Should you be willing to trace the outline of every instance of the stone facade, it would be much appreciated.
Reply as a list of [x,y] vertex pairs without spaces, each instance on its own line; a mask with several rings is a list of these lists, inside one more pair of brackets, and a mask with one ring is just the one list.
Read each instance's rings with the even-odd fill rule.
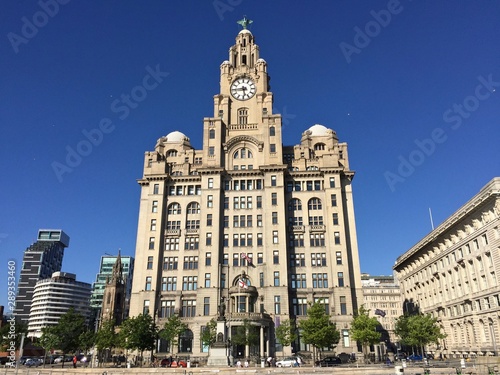
[[[352,190],[354,172],[349,168],[347,143],[340,143],[335,132],[322,125],[313,125],[302,133],[299,145],[282,146],[282,116],[273,112],[273,94],[270,90],[266,61],[261,58],[252,33],[245,29],[238,34],[227,59],[220,65],[220,93],[213,97],[214,115],[203,119],[203,149],[197,150],[191,146],[189,138],[178,130],[158,139],[154,150],[145,153],[143,177],[139,181],[141,192],[133,287],[131,299],[131,316],[150,312],[160,325],[172,314],[179,314],[190,329],[179,339],[179,353],[203,356],[209,351],[200,341],[200,334],[209,321],[223,314],[226,322],[229,341],[237,328],[248,322],[254,327],[259,338],[257,343],[249,347],[230,345],[230,356],[254,357],[310,350],[300,339],[291,347],[282,348],[275,340],[274,329],[284,320],[305,318],[308,302],[321,301],[343,335],[336,351],[354,352],[357,346],[350,340],[348,330],[354,311],[361,304],[362,296]],[[173,350],[160,341],[157,349],[161,353]]]
[[447,336],[438,346],[427,348],[431,351],[454,356],[497,355],[500,341],[500,289],[498,285],[498,279],[500,272],[500,177],[492,180],[475,196],[417,244],[397,259],[394,269],[401,284],[402,296],[407,310],[416,309],[424,313],[430,313],[437,318]]

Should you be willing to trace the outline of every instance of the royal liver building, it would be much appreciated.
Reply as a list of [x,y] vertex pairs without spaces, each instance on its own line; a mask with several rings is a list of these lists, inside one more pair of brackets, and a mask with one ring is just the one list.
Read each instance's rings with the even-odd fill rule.
[[[362,301],[361,281],[353,203],[352,184],[354,173],[349,167],[347,143],[340,143],[334,131],[322,125],[313,125],[301,133],[299,144],[288,146],[282,144],[282,117],[273,112],[273,93],[269,91],[268,65],[261,56],[253,35],[246,27],[249,21],[244,19],[235,44],[229,49],[229,58],[220,64],[220,93],[213,96],[214,114],[203,119],[203,149],[193,149],[187,136],[175,130],[157,140],[154,150],[145,153],[143,178],[139,180],[141,194],[133,288],[131,300],[131,316],[149,312],[161,327],[172,314],[178,314],[189,327],[180,337],[178,347],[172,348],[160,339],[157,352],[206,357],[210,349],[201,342],[200,336],[210,319],[223,320],[226,331],[221,337],[227,344],[229,355],[237,357],[263,356],[310,350],[299,337],[292,347],[282,347],[275,337],[275,328],[288,319],[306,318],[308,303],[321,301],[341,332],[341,339],[335,350],[339,353],[356,351],[356,343],[350,339],[349,328],[354,312]],[[242,325],[252,326],[256,337],[253,344],[236,344],[234,338]]]

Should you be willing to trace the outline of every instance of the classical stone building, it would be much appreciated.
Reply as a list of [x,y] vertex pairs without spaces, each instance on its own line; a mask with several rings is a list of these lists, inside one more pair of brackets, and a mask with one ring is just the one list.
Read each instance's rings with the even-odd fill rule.
[[[273,112],[273,95],[269,87],[268,67],[251,32],[245,28],[247,21],[243,20],[244,29],[236,36],[236,43],[229,49],[229,59],[220,64],[220,92],[213,97],[214,115],[203,119],[203,148],[199,151],[192,146],[188,137],[177,130],[157,140],[154,150],[145,153],[143,177],[139,181],[141,192],[133,287],[131,301],[131,316],[149,312],[161,325],[170,315],[178,313],[190,328],[179,339],[179,352],[204,356],[209,350],[200,341],[200,333],[211,319],[223,315],[227,331],[221,338],[231,340],[237,327],[247,322],[254,326],[259,337],[255,346],[230,345],[229,355],[254,357],[310,350],[300,338],[290,347],[283,348],[276,342],[274,329],[284,320],[305,318],[309,301],[321,301],[343,335],[336,349],[340,352],[356,352],[356,343],[349,338],[349,328],[353,312],[361,304],[362,296],[352,190],[353,171],[349,167],[347,144],[339,142],[337,134],[323,125],[313,125],[302,133],[299,145],[282,146],[282,116]],[[161,341],[157,349],[161,353],[171,350]]]
[[394,276],[362,274],[363,300],[363,304],[366,309],[370,310],[369,316],[375,316],[380,324],[381,340],[380,344],[374,346],[373,351],[378,360],[382,360],[387,353],[396,353],[399,346],[399,339],[394,332],[396,319],[403,315],[403,311],[400,288],[398,280]]
[[429,351],[455,356],[484,355],[497,355],[500,341],[500,288],[498,284],[500,269],[500,177],[492,180],[475,196],[418,243],[397,259],[394,269],[401,283],[402,295],[407,310],[416,309],[424,313],[430,313],[437,318],[447,336],[439,345],[428,348]]

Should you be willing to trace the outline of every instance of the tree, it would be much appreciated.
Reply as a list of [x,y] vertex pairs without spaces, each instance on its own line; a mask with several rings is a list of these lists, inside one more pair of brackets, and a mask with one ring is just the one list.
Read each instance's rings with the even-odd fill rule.
[[158,335],[162,338],[166,340],[170,343],[170,352],[173,353],[173,347],[178,344],[178,339],[180,334],[184,332],[187,329],[187,325],[183,323],[178,315],[172,315],[165,323],[163,328]]
[[42,335],[39,340],[39,343],[45,351],[44,360],[44,366],[46,361],[45,360],[47,356],[47,353],[52,350],[60,347],[59,337],[57,335],[54,331],[54,326],[47,326],[42,328]]
[[295,332],[296,327],[295,326],[295,320],[284,320],[275,330],[275,335],[279,342],[283,346],[289,346],[296,340],[297,336]]
[[[97,350],[101,355],[103,351],[107,351],[109,354],[113,348],[117,346],[118,342],[118,336],[115,330],[115,323],[114,319],[111,319],[103,321],[95,336],[95,343]],[[102,356],[98,357],[101,363]]]
[[118,342],[120,346],[126,349],[139,350],[142,355],[145,350],[153,350],[155,345],[155,341],[157,337],[157,328],[152,317],[148,314],[142,314],[125,320],[120,327],[120,331],[118,335]]
[[91,330],[87,327],[80,335],[79,339],[80,341],[80,349],[84,352],[86,353],[94,346],[96,337],[96,333],[92,330]]
[[363,304],[355,314],[351,324],[351,328],[350,330],[352,339],[361,343],[363,348],[364,357],[367,359],[369,346],[380,342],[381,337],[381,333],[377,331],[377,326],[379,326],[379,323],[376,317],[369,317],[369,310],[365,309]]
[[201,340],[203,344],[204,345],[209,347],[213,345],[214,344],[216,340],[217,330],[217,322],[213,317],[208,323],[204,330],[202,331],[201,336]]
[[[0,350],[5,352],[9,348],[12,340],[14,337],[15,347],[19,348],[21,341],[22,333],[27,334],[27,325],[16,321],[14,322],[12,319],[14,326],[11,330],[11,319],[7,320],[7,324],[3,325],[0,329]],[[27,340],[25,340],[25,345],[27,344]]]
[[250,346],[254,346],[258,344],[259,340],[259,335],[257,331],[257,327],[251,324],[248,319],[244,319],[243,325],[237,326],[234,333],[231,338],[232,343],[236,345]]
[[302,332],[304,343],[310,344],[317,349],[328,347],[336,346],[340,339],[340,333],[336,328],[336,324],[330,321],[330,318],[325,311],[325,306],[319,301],[308,305],[310,306],[307,312],[308,318],[300,321],[299,326]]
[[400,337],[402,342],[407,345],[417,347],[421,349],[423,356],[424,354],[424,347],[430,343],[434,343],[438,344],[440,339],[446,338],[446,335],[441,332],[441,328],[437,322],[437,318],[435,318],[430,314],[422,315],[421,313],[416,315],[405,315],[401,316],[396,320],[395,333]]

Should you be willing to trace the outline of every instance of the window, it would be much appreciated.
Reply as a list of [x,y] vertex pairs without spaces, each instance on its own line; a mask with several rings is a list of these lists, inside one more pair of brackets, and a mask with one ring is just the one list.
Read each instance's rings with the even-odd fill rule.
[[184,258],[183,269],[188,270],[198,269],[198,256],[185,256]]
[[150,302],[149,300],[144,300],[143,307],[143,315],[147,315],[149,314],[149,310]]
[[213,178],[209,178],[208,181],[208,188],[211,189],[213,188]]
[[336,263],[337,265],[341,265],[342,263],[342,256],[340,251],[337,251],[336,254]]
[[224,199],[224,203],[223,201],[224,208],[225,210],[229,209],[229,197],[225,196]]
[[332,216],[332,221],[333,225],[339,225],[339,222],[338,213],[333,213]]
[[155,243],[155,237],[150,237],[149,240],[149,249],[152,250],[154,249]]
[[186,237],[185,241],[185,245],[184,249],[187,250],[198,250],[199,248],[199,237]]
[[340,244],[340,232],[334,232],[334,243],[336,244]]
[[335,188],[335,177],[330,177],[329,181],[330,183],[330,188]]
[[151,221],[150,230],[152,231],[156,231],[156,224],[157,220],[156,219],[152,219]]
[[323,225],[323,216],[309,216],[309,225]]
[[145,291],[150,291],[152,287],[152,278],[151,276],[147,276],[146,278],[145,287]]
[[223,265],[228,265],[229,263],[229,254],[225,253],[223,255]]
[[274,274],[274,286],[280,286],[280,278],[279,271],[275,271]]
[[274,250],[273,253],[273,264],[279,264],[279,252],[278,250]]
[[200,212],[200,205],[197,203],[195,202],[191,202],[187,207],[187,214],[199,214]]
[[233,253],[233,266],[239,266],[239,261],[240,257],[239,254],[235,253],[234,255]]
[[169,215],[173,215],[180,214],[181,212],[181,208],[179,203],[173,203],[169,205],[167,211]]
[[[273,126],[272,125],[269,129],[269,135],[271,136],[275,136],[275,127]],[[266,113],[264,114],[267,114],[267,109],[264,108],[263,111],[264,113],[264,109]]]
[[167,237],[165,240],[165,251],[168,251],[179,250],[179,238],[173,238]]
[[325,312],[328,316],[330,313],[329,308],[330,310],[329,303],[329,298],[321,297],[319,298],[315,298],[314,301],[315,303],[319,303],[325,306]]
[[153,256],[148,256],[147,265],[147,269],[153,269]]
[[158,212],[158,201],[153,201],[152,204],[152,212],[154,213]]
[[311,255],[311,266],[316,267],[325,267],[327,266],[326,253],[314,253],[312,254]]
[[214,146],[210,146],[208,152],[209,152],[209,156],[214,156],[215,154],[215,150]]
[[207,214],[206,219],[206,225],[208,226],[212,226],[213,224],[213,218],[212,214]]
[[333,207],[337,206],[337,199],[336,194],[331,194],[331,206]]
[[203,312],[204,316],[209,316],[210,314],[210,297],[204,297],[204,308]]
[[[277,186],[277,177],[276,175],[272,175],[271,178],[271,186]],[[271,152],[273,152],[272,150]]]
[[299,253],[295,254],[290,254],[290,266],[293,267],[301,267],[305,266],[305,254],[303,253]]
[[325,245],[325,241],[324,234],[310,234],[310,246],[313,247],[324,247]]
[[205,273],[205,288],[210,288],[211,280],[211,274],[209,273]]
[[343,315],[347,315],[347,308],[346,297],[344,296],[340,296],[340,314]]
[[257,196],[256,199],[256,207],[259,208],[257,209],[262,208],[262,196]]
[[[276,144],[270,144],[270,152],[272,153],[276,153]],[[274,184],[273,186],[275,186]]]
[[208,195],[207,198],[207,206],[208,208],[212,208],[213,206],[213,195]]
[[321,210],[322,208],[322,204],[320,199],[316,198],[313,198],[309,200],[308,205],[308,210]]
[[294,315],[306,316],[307,314],[307,299],[305,298],[293,298],[292,301]]
[[259,285],[260,287],[264,287],[264,273],[262,272],[260,273],[259,274]]
[[292,274],[291,277],[291,288],[294,289],[300,289],[307,288],[306,283],[306,274]]
[[294,235],[290,235],[290,246],[295,247],[304,247],[304,235],[302,234],[292,234]]
[[291,199],[288,206],[288,210],[291,211],[298,211],[302,210],[302,204],[300,199],[292,198],[294,199]]
[[211,252],[207,252],[205,255],[205,265],[207,266],[211,266]]
[[350,347],[350,341],[349,334],[349,330],[343,328],[342,333],[343,346],[346,348]]
[[233,247],[238,247],[239,245],[239,235],[237,234],[233,234]]
[[196,315],[196,300],[183,300],[182,303],[182,316],[185,317],[195,317]]
[[223,247],[229,247],[229,236],[228,234],[224,234],[223,241]]
[[173,300],[163,300],[160,302],[160,306],[159,317],[162,318],[168,318],[174,315],[175,313],[175,301]]
[[272,238],[273,240],[273,244],[277,244],[279,243],[278,232],[279,231],[274,231],[272,232],[273,236]]
[[197,290],[197,285],[198,277],[196,276],[184,276],[183,279],[183,286],[182,290],[186,291]]
[[212,233],[206,233],[206,246],[211,246],[212,244]]
[[257,264],[263,264],[263,253],[257,253]]
[[248,226],[246,227],[252,227],[253,225],[253,216],[251,215],[247,215],[246,219],[247,221],[246,225]]
[[223,219],[223,224],[224,228],[229,228],[229,216],[224,216]]
[[177,270],[178,266],[178,257],[164,257],[163,270]]
[[257,227],[261,227],[263,226],[262,215],[257,215]]
[[257,246],[263,246],[263,235],[262,233],[258,233],[257,236]]
[[271,204],[273,205],[277,205],[277,193],[272,193],[271,196]]
[[328,277],[327,273],[313,273],[312,276],[313,284],[313,288],[328,288]]
[[153,190],[153,194],[159,194],[159,184],[154,184]]
[[279,296],[274,296],[274,313],[277,315],[281,314],[281,297]]
[[242,109],[238,109],[238,124],[247,124],[248,122],[248,112],[247,108],[240,108]]
[[209,132],[209,139],[215,139],[215,131],[214,129],[210,129]]
[[272,212],[272,223],[273,225],[278,224],[278,213],[276,212]]

